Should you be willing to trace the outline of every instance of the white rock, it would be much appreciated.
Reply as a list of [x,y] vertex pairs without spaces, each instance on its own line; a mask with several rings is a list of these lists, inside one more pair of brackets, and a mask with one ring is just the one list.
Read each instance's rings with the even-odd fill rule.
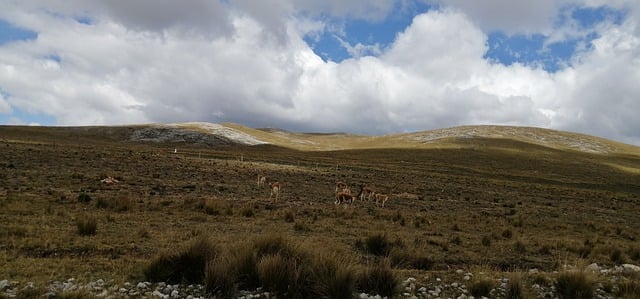
[[4,290],[4,289],[9,287],[10,285],[9,281],[5,279],[5,280],[0,281],[0,290]]
[[364,293],[361,293],[359,296],[359,298],[363,299],[367,299],[369,297],[368,294]]
[[174,298],[179,298],[179,291],[177,290],[173,290],[171,293],[171,297]]
[[586,268],[586,270],[593,272],[597,272],[601,269],[600,268],[597,263],[593,263],[589,265]]
[[463,274],[464,272],[464,270],[460,269],[456,270],[456,273],[459,274]]
[[625,272],[629,272],[634,273],[640,272],[640,266],[639,266],[632,264],[623,264],[622,267],[623,268]]
[[164,294],[161,292],[157,290],[156,290],[151,294],[155,297],[162,298],[162,299],[166,299],[170,296]]
[[147,286],[144,282],[140,282],[137,284],[137,288],[140,289],[146,289],[147,287]]
[[422,293],[425,293],[427,290],[427,288],[423,286],[424,287],[419,288],[419,290],[418,291]]
[[466,275],[462,278],[466,281],[469,281],[471,277],[468,275]]

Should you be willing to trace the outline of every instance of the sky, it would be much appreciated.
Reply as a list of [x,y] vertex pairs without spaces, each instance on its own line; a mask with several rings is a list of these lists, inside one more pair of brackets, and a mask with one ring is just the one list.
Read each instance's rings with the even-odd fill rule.
[[81,0],[1,0],[0,5],[0,124],[63,126],[193,122],[232,122],[254,127],[268,127],[300,132],[342,132],[377,135],[437,129],[463,125],[510,125],[538,127],[584,133],[640,146],[640,0],[548,0],[526,1],[498,0],[272,0],[139,0],[135,1]]

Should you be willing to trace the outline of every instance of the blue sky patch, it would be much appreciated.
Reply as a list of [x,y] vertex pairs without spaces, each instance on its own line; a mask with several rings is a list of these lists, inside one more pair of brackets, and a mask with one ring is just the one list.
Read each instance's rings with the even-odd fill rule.
[[626,17],[626,13],[624,11],[616,10],[606,7],[598,7],[596,8],[588,7],[586,8],[577,8],[572,11],[571,15],[572,19],[576,21],[579,26],[583,28],[591,28],[596,25],[600,23],[608,21],[616,25],[620,25]]
[[34,114],[28,113],[20,109],[13,107],[13,110],[11,114],[0,114],[0,124],[15,124],[15,120],[19,120],[23,124],[37,124],[47,126],[52,126],[56,125],[56,119],[52,116],[44,114]]
[[[608,22],[618,25],[622,23],[627,16],[626,11],[618,10],[607,7],[575,7],[567,6],[560,12],[555,23],[555,27],[570,26],[577,26],[580,32],[577,36],[568,36],[565,40],[549,42],[549,36],[541,34],[511,35],[498,31],[488,33],[488,43],[489,49],[483,57],[493,63],[500,63],[508,66],[517,63],[534,67],[540,67],[550,72],[555,72],[571,65],[572,58],[579,52],[591,49],[593,40],[599,37],[594,28],[601,23]],[[326,30],[319,36],[305,36],[305,40],[317,55],[326,61],[340,62],[354,57],[354,53],[348,51],[348,47],[353,47],[359,43],[371,47],[355,55],[378,55],[375,50],[384,51],[392,44],[398,33],[403,31],[409,26],[416,15],[437,8],[421,4],[415,4],[409,9],[398,6],[384,20],[373,22],[361,19],[329,19],[325,21],[339,29]]]
[[[335,18],[326,20],[329,23],[342,30],[332,30],[326,30],[317,38],[314,36],[305,36],[304,39],[310,46],[316,54],[326,61],[340,62],[346,59],[353,58],[346,48],[345,43],[352,47],[361,44],[367,46],[376,46],[381,50],[387,48],[395,39],[397,34],[405,30],[411,23],[416,15],[428,11],[432,7],[422,3],[413,3],[412,5],[404,7],[396,6],[392,12],[384,20],[376,21],[372,21],[352,18],[342,19]],[[363,53],[365,55],[377,55],[371,51]]]
[[16,41],[33,40],[38,36],[36,32],[16,27],[9,23],[4,20],[0,19],[0,46],[8,43]]

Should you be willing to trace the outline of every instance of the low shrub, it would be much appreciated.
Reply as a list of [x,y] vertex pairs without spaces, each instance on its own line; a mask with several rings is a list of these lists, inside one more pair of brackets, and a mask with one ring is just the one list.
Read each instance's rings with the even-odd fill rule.
[[618,296],[625,299],[640,298],[640,281],[636,280],[629,280],[620,283],[617,291],[616,294]]
[[562,299],[589,299],[594,297],[594,284],[585,272],[581,271],[565,271],[560,273],[559,273],[554,284],[557,292],[557,296]]
[[258,287],[262,287],[280,298],[349,298],[353,295],[355,276],[349,262],[321,255],[313,255],[304,251],[287,239],[280,236],[268,236],[232,247],[209,263],[205,280],[205,286],[208,292],[222,298],[236,297],[238,289],[254,289]]
[[85,193],[80,193],[77,198],[78,202],[85,203],[87,203],[91,201],[92,200],[91,196]]
[[350,264],[350,262],[343,258],[336,256],[327,256],[319,255],[314,258],[312,266],[313,267],[314,279],[317,281],[316,292],[319,297],[325,298],[348,299],[352,298],[355,288],[356,276]]
[[491,242],[491,237],[486,235],[482,237],[481,243],[482,245],[487,247],[491,246],[492,240]]
[[411,250],[395,249],[390,252],[389,257],[390,262],[393,267],[409,269],[430,270],[433,268],[434,260],[424,254]]
[[505,298],[510,299],[521,299],[525,298],[524,290],[524,286],[522,278],[523,277],[519,274],[513,274],[509,276],[509,280],[506,287],[506,291]]
[[364,247],[364,251],[370,254],[377,256],[388,256],[394,244],[387,238],[386,234],[376,234],[368,237],[363,241],[365,242],[356,243],[356,247],[359,244]]
[[255,213],[252,207],[250,206],[246,206],[241,209],[241,215],[245,217],[250,218],[255,216]]
[[292,210],[287,210],[285,213],[284,217],[285,221],[289,223],[293,223],[295,220],[295,212]]
[[143,271],[144,276],[148,281],[155,282],[201,284],[204,280],[206,267],[215,256],[217,252],[217,248],[212,244],[210,240],[204,237],[199,237],[185,248],[176,252],[164,253],[155,258]]
[[473,281],[471,285],[469,290],[472,296],[477,297],[488,297],[495,286],[496,284],[494,280],[484,277],[483,278],[479,278],[478,280]]
[[389,260],[384,260],[374,265],[369,267],[362,271],[357,280],[357,289],[360,291],[385,297],[392,298],[399,292],[399,280],[391,268]]
[[218,202],[214,199],[206,199],[203,205],[203,209],[206,214],[211,215],[219,215],[221,214],[220,209],[221,211],[220,206]]
[[79,216],[76,220],[77,231],[79,235],[84,236],[88,236],[95,235],[97,232],[97,219],[94,217],[87,215],[81,215],[83,216]]

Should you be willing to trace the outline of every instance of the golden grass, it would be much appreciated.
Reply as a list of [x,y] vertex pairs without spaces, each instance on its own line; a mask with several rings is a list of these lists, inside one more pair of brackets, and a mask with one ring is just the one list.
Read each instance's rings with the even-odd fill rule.
[[[119,282],[141,279],[144,267],[159,254],[180,249],[187,241],[206,235],[215,244],[228,244],[276,233],[295,240],[304,248],[316,248],[320,255],[346,255],[358,270],[388,257],[394,272],[422,277],[429,273],[450,269],[484,267],[496,272],[535,268],[552,272],[565,261],[579,258],[611,266],[622,261],[640,263],[637,246],[640,228],[639,176],[608,164],[640,169],[640,158],[635,156],[587,154],[529,146],[525,143],[488,139],[481,140],[492,146],[483,147],[473,141],[425,149],[377,149],[330,151],[298,151],[270,146],[244,147],[209,147],[182,145],[180,153],[172,154],[175,144],[138,144],[72,131],[21,128],[18,132],[0,127],[0,134],[8,138],[0,140],[0,178],[5,184],[0,196],[0,279],[39,282],[75,278],[115,280]],[[345,181],[353,188],[363,183],[392,196],[383,210],[370,202],[357,201],[351,208],[333,205],[335,181]],[[392,248],[379,256],[355,249],[356,242],[383,232]],[[282,199],[277,203],[269,201],[269,189],[256,187],[255,178],[258,172],[283,183]],[[79,236],[74,218],[86,212],[97,220],[97,234],[89,237]],[[121,182],[113,185],[100,184],[104,174],[116,176]],[[369,144],[369,137],[360,136],[343,144]],[[340,138],[320,135],[309,137],[329,143]],[[83,192],[93,198],[87,203],[77,202]],[[237,161],[241,153],[246,162]]]

